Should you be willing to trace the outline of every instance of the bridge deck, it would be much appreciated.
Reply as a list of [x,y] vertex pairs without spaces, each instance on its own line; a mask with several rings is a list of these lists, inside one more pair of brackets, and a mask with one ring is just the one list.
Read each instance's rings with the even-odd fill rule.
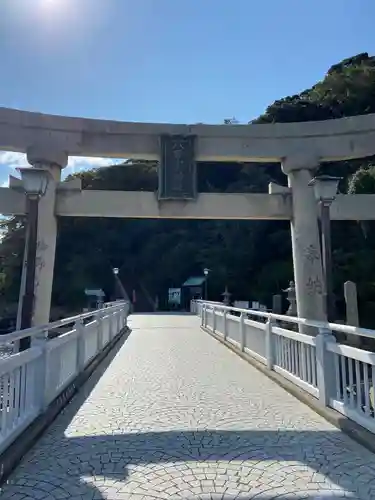
[[264,500],[294,498],[354,498],[368,500],[375,497],[375,456],[353,441],[200,329],[197,317],[177,315],[136,315],[131,318],[132,333],[118,349],[115,357],[102,376],[98,373],[87,383],[85,388],[65,410],[20,465],[0,495],[2,500],[51,499],[151,499],[235,498]]

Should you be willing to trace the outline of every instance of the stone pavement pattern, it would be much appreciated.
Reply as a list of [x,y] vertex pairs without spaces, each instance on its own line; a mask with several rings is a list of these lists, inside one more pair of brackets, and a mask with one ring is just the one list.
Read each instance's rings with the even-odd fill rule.
[[202,499],[324,499],[354,498],[364,500],[375,499],[375,456],[340,432],[281,388],[200,329],[198,319],[190,316],[166,315],[136,315],[131,318],[132,333],[119,349],[112,362],[99,380],[99,372],[59,417],[16,470],[0,496],[2,500],[48,500],[67,499],[76,500]]

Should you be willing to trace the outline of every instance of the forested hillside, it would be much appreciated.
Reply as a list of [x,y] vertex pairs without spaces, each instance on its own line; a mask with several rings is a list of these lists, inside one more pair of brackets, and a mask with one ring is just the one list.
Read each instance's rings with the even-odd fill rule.
[[[235,298],[246,298],[263,301],[270,304],[271,296],[285,288],[293,277],[289,223],[273,221],[209,221],[77,219],[60,219],[53,302],[57,305],[72,307],[83,300],[84,287],[101,286],[110,294],[113,288],[112,267],[120,267],[122,282],[132,288],[137,280],[147,289],[152,297],[165,294],[169,286],[178,286],[189,276],[200,274],[205,266],[211,268],[210,293],[212,299],[218,299],[226,284]],[[375,58],[360,54],[331,67],[322,81],[298,95],[286,97],[271,104],[254,123],[296,122],[328,119],[375,112]],[[375,237],[373,223],[335,222],[333,226],[333,239],[336,294],[342,297],[342,283],[350,278],[357,283],[360,297],[362,324],[375,327],[375,298]],[[286,178],[277,165],[199,163],[198,187],[200,192],[265,192],[270,180],[286,184]],[[157,164],[153,162],[128,161],[125,165],[102,168],[80,174],[85,189],[112,189],[128,191],[139,190],[154,191],[157,187]],[[22,221],[14,219],[7,226],[7,233],[0,247],[0,280],[1,296],[8,304],[17,300],[24,233]],[[375,170],[371,159],[323,165],[321,170],[344,177],[340,188],[342,192],[375,193]]]

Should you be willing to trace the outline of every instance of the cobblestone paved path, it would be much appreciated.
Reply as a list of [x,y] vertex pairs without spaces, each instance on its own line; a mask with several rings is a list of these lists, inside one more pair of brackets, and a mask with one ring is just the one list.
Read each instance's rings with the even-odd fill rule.
[[78,395],[19,466],[0,495],[1,500],[103,499],[112,500],[231,498],[264,500],[279,499],[328,499],[353,498],[364,500],[375,499],[375,456],[351,440],[248,364],[200,329],[197,317],[169,315],[143,315],[130,318],[132,331],[100,379],[89,381],[82,394]]

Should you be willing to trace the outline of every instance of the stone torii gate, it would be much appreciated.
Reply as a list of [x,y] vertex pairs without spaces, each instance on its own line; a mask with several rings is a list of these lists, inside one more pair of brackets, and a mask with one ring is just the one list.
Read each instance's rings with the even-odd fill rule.
[[[316,122],[258,125],[186,125],[133,123],[55,116],[0,108],[0,150],[24,152],[31,166],[42,166],[50,172],[52,178],[45,195],[40,201],[38,228],[37,262],[35,281],[35,308],[33,321],[35,325],[47,323],[49,319],[57,231],[56,216],[143,218],[267,219],[290,219],[298,316],[324,321],[323,279],[317,217],[317,205],[312,188],[308,184],[321,162],[367,157],[375,154],[375,115],[370,115]],[[151,192],[134,192],[82,190],[79,182],[61,183],[61,171],[67,164],[69,155],[160,160],[158,195]],[[196,185],[196,161],[280,162],[282,170],[288,177],[288,188],[270,184],[269,194],[197,194]],[[356,220],[375,219],[375,195],[338,195],[331,208],[331,219]],[[11,178],[10,188],[0,188],[0,214],[25,214],[26,196],[15,189],[17,180]]]

